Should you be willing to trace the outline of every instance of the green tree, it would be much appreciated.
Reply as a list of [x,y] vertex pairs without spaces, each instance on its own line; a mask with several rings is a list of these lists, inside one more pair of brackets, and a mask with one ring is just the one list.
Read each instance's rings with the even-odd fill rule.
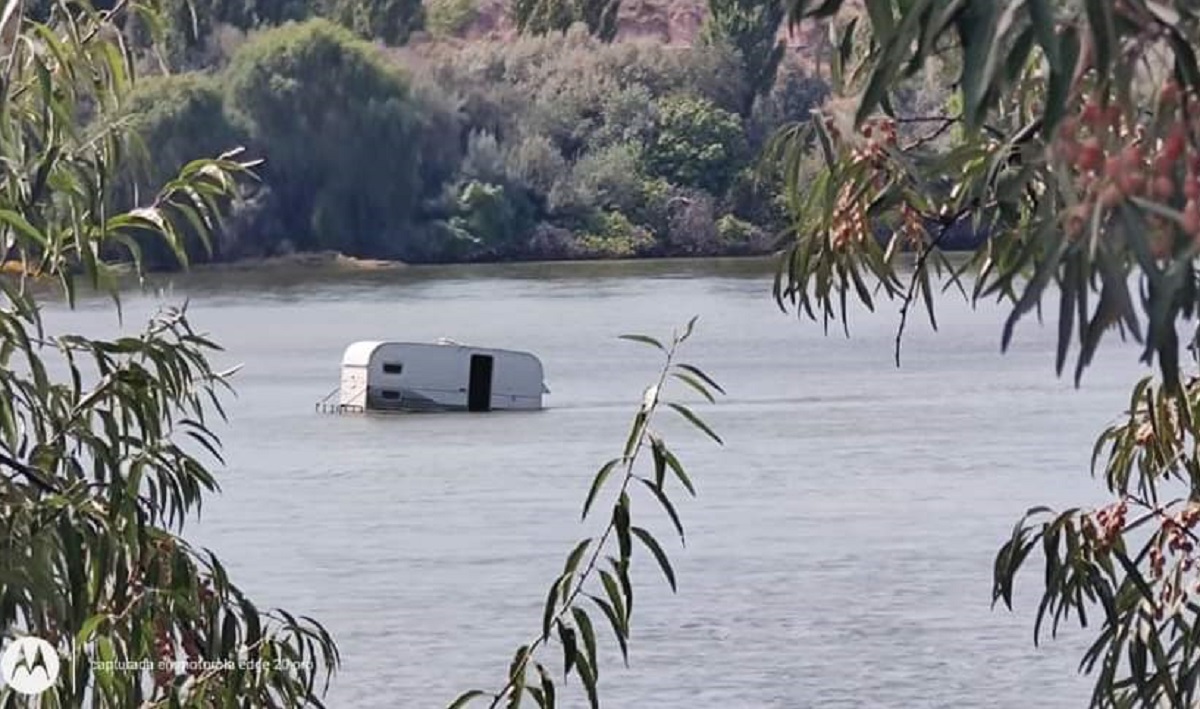
[[320,0],[213,0],[209,2],[198,2],[194,0],[162,0],[165,17],[162,26],[168,39],[175,33],[181,34],[187,42],[191,43],[207,39],[218,24],[224,24],[243,30],[251,30],[273,27],[288,22],[301,21],[314,15],[321,9]]
[[[150,78],[140,81],[125,99],[128,125],[131,130],[131,155],[122,185],[114,194],[113,202],[120,209],[137,205],[137,195],[149,193],[175,175],[190,162],[204,156],[218,155],[233,146],[246,144],[246,135],[228,120],[224,110],[224,96],[218,80],[210,75],[193,73]],[[159,268],[178,266],[178,260],[168,244],[152,235],[138,235],[146,267]],[[181,231],[185,236],[185,249],[190,259],[206,257],[208,246],[195,229],[187,228]],[[219,239],[212,244],[215,256],[222,256]]]
[[229,107],[245,125],[254,146],[266,161],[262,174],[271,191],[284,233],[269,237],[276,241],[286,239],[302,250],[332,249],[355,255],[406,256],[412,245],[406,241],[421,192],[418,136],[421,122],[405,78],[381,59],[376,50],[336,25],[320,19],[263,32],[236,54],[225,78]]
[[578,20],[588,28],[589,33],[604,42],[612,42],[616,37],[618,29],[618,17],[620,6],[620,0],[576,0],[576,12]]
[[[1114,499],[1100,508],[1033,509],[1017,524],[995,560],[993,601],[1012,606],[1017,573],[1037,554],[1045,561],[1034,639],[1057,631],[1073,615],[1098,629],[1080,667],[1095,677],[1092,706],[1194,707],[1200,692],[1200,569],[1195,560],[1196,523],[1200,518],[1200,379],[1181,365],[1180,327],[1197,315],[1200,242],[1200,68],[1200,15],[1192,1],[1054,2],[1047,0],[927,0],[911,3],[870,2],[855,20],[840,16],[833,68],[836,96],[825,115],[785,132],[779,144],[785,170],[793,176],[813,145],[826,166],[812,183],[789,182],[788,196],[795,239],[782,263],[775,295],[781,305],[848,329],[846,302],[853,297],[870,307],[887,298],[902,304],[895,356],[910,308],[923,301],[934,327],[935,279],[962,286],[970,298],[1005,297],[1014,305],[1000,338],[1006,348],[1019,322],[1051,297],[1058,302],[1056,370],[1061,375],[1074,348],[1077,386],[1105,334],[1117,329],[1143,344],[1143,362],[1157,364],[1158,373],[1135,384],[1125,417],[1098,439],[1093,466]],[[897,91],[927,67],[943,60],[958,71],[955,113],[916,116],[895,113]],[[989,238],[963,268],[953,269],[939,248],[948,235],[963,227],[986,229]],[[791,17],[828,17],[850,6],[840,0],[790,0]],[[935,146],[952,127],[960,131],[949,149]],[[880,225],[892,227],[886,244],[875,236]]]
[[745,93],[740,109],[740,116],[750,117],[756,100],[771,91],[785,50],[779,32],[785,13],[783,2],[779,0],[708,0],[708,15],[701,35],[702,41],[712,44],[726,44],[736,49],[740,57],[746,77]]
[[513,13],[519,32],[523,34],[542,35],[554,32],[565,33],[573,24],[582,23],[591,35],[607,43],[615,39],[618,28],[617,20],[620,7],[620,0],[514,0]]
[[[122,247],[138,262],[137,234],[156,234],[183,258],[181,225],[206,236],[248,165],[232,157],[191,162],[127,212],[110,207],[129,139],[122,99],[130,85],[132,60],[112,25],[121,14],[98,13],[86,3],[58,4],[41,23],[22,17],[21,2],[10,1],[0,14],[0,230],[3,240],[0,287],[0,621],[7,641],[26,634],[43,638],[55,648],[62,668],[59,682],[36,700],[41,707],[264,706],[317,704],[339,657],[331,638],[318,624],[280,611],[262,611],[232,583],[216,555],[189,545],[180,535],[183,525],[218,486],[211,462],[221,460],[213,426],[229,378],[209,363],[216,345],[194,330],[181,309],[164,310],[141,333],[109,341],[53,331],[42,318],[41,298],[53,297],[55,284],[71,305],[79,287],[99,287],[116,295],[116,269],[102,256],[112,247]],[[0,689],[0,704],[15,707],[24,701],[7,686]],[[77,125],[80,106],[89,107],[89,127]]]
[[679,185],[702,188],[714,193],[721,193],[727,188],[746,158],[745,135],[741,121],[737,115],[719,108],[705,99],[688,96],[671,96],[659,101],[655,130],[646,150],[647,164],[651,172]]
[[123,34],[134,48],[137,56],[158,70],[185,71],[210,69],[225,60],[215,34],[223,26],[249,31],[307,18],[322,9],[321,0],[213,0],[206,2],[191,0],[156,0],[156,12],[150,14],[132,13],[122,25]]
[[510,256],[520,253],[523,240],[528,238],[535,225],[535,215],[532,204],[520,190],[511,186],[486,183],[472,180],[463,186],[458,196],[456,213],[450,220],[449,224],[458,234],[460,238],[473,246],[460,254],[469,258],[494,258]]
[[320,14],[341,24],[365,39],[376,39],[392,45],[402,45],[407,41],[411,33],[424,28],[425,14],[421,0],[322,0],[325,4]]
[[[741,189],[736,203],[725,194],[753,153],[748,138],[779,125],[782,108],[800,110],[792,95],[817,96],[817,91],[783,91],[764,106],[752,132],[736,114],[744,80],[734,51],[724,46],[696,46],[681,50],[643,43],[604,44],[576,28],[564,36],[524,37],[509,43],[475,43],[441,52],[421,53],[424,64],[412,54],[421,84],[436,84],[444,94],[461,97],[461,125],[466,151],[455,182],[460,186],[471,180],[524,190],[543,225],[523,241],[521,257],[582,257],[611,253],[641,254],[712,253],[718,243],[712,221],[734,204],[766,201],[748,189]],[[698,239],[671,238],[676,225],[697,224],[707,212],[711,218]],[[426,213],[444,221],[458,200],[458,191],[439,200]],[[692,199],[697,183],[715,191],[718,200]],[[674,109],[685,104],[696,108],[695,116]],[[762,213],[748,209],[738,212],[743,219]],[[652,166],[651,157],[659,158],[658,170]]]
[[580,158],[554,187],[551,197],[551,208],[555,214],[567,218],[589,217],[597,210],[612,210],[629,215],[635,214],[642,206],[645,181],[642,168],[642,157],[636,147],[628,144],[617,144],[589,152]]
[[426,6],[427,25],[433,35],[439,37],[445,37],[456,36],[472,23],[478,15],[478,8],[476,0],[430,0]]

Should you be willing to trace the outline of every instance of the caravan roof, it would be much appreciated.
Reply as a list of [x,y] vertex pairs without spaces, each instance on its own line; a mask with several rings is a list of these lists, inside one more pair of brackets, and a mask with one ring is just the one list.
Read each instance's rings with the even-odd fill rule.
[[344,352],[342,366],[369,366],[372,356],[381,346],[432,347],[466,349],[484,352],[502,353],[537,359],[531,352],[500,348],[480,347],[456,342],[444,339],[434,342],[369,341],[361,341],[350,344]]
[[347,348],[344,353],[342,362],[343,366],[368,366],[370,362],[370,358],[373,352],[381,345],[386,343],[379,341],[361,341],[350,344]]

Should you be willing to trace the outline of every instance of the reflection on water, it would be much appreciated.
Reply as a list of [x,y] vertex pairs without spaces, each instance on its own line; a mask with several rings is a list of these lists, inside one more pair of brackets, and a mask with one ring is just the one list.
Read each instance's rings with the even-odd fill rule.
[[474,284],[501,281],[509,285],[529,284],[576,292],[580,289],[609,289],[633,279],[651,280],[713,277],[741,279],[760,278],[774,268],[774,260],[769,258],[721,258],[717,259],[693,259],[629,260],[487,264],[424,265],[378,270],[352,270],[326,266],[270,269],[258,272],[238,269],[202,268],[183,274],[157,274],[150,279],[151,286],[170,289],[184,283],[189,292],[197,295],[246,291],[260,296],[267,294],[283,298],[300,297],[316,294],[345,297],[347,287],[366,293],[378,288],[400,288],[420,294],[422,286],[445,286],[460,282]]
[[[985,304],[975,311],[949,296],[939,311],[940,335],[914,317],[901,370],[891,364],[897,307],[851,316],[851,340],[780,312],[770,298],[771,263],[761,260],[417,267],[387,273],[212,273],[166,278],[175,300],[190,297],[193,320],[227,348],[220,363],[243,363],[224,438],[229,467],[191,538],[214,548],[259,602],[313,615],[326,622],[341,644],[345,665],[329,699],[332,707],[438,707],[468,686],[498,687],[512,652],[540,627],[541,603],[571,544],[596,528],[579,522],[579,506],[596,467],[619,450],[630,418],[659,361],[650,349],[614,339],[623,332],[665,333],[699,313],[701,322],[685,356],[714,375],[730,393],[718,406],[697,405],[728,443],[719,450],[670,420],[661,424],[700,487],[697,499],[678,499],[688,534],[686,549],[670,543],[679,582],[678,596],[668,592],[654,563],[635,555],[636,604],[629,670],[608,640],[601,668],[601,691],[609,707],[1073,707],[1085,704],[1089,684],[1074,673],[1088,634],[1075,631],[1039,650],[1030,641],[1038,570],[1032,568],[1014,614],[989,609],[991,558],[1018,516],[1031,504],[1085,504],[1098,499],[1099,487],[1087,474],[1094,435],[1121,410],[1138,367],[1136,348],[1109,342],[1079,390],[1053,376],[1053,323],[1020,325],[1011,354],[998,353],[1004,310]],[[532,350],[543,359],[550,387],[549,410],[533,415],[321,416],[311,406],[336,384],[341,350],[355,339],[431,340],[442,335],[470,343]],[[99,333],[115,327],[92,300],[82,311],[51,313],[52,325]],[[634,517],[669,541],[668,527],[650,500],[637,498]],[[134,325],[157,304],[155,297],[126,298],[127,322]],[[562,705],[582,706],[572,685]]]

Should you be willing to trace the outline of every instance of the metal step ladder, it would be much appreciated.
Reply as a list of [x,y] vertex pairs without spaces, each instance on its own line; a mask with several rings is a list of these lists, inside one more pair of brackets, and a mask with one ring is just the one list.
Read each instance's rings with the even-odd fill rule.
[[315,403],[314,409],[319,413],[330,414],[357,413],[363,413],[365,410],[364,406],[343,404],[331,401],[332,398],[340,393],[340,386],[335,388],[324,397]]

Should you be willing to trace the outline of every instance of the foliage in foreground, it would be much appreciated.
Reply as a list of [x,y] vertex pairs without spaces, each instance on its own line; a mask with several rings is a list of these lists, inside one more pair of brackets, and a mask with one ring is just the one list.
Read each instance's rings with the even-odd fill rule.
[[[666,407],[720,445],[723,440],[687,405],[667,398],[667,385],[677,382],[711,402],[725,391],[704,372],[693,365],[678,361],[678,350],[693,332],[695,317],[667,344],[646,335],[626,335],[622,338],[652,346],[665,357],[658,380],[645,391],[621,455],[604,463],[596,474],[583,503],[581,518],[586,521],[605,488],[615,492],[609,519],[597,535],[583,539],[568,554],[561,574],[552,582],[545,603],[540,633],[515,651],[503,686],[497,691],[469,690],[450,703],[450,709],[488,701],[491,707],[518,707],[526,694],[542,709],[558,706],[557,670],[548,669],[549,661],[539,658],[538,652],[556,644],[561,652],[563,682],[575,672],[593,709],[599,707],[597,625],[608,623],[627,664],[634,593],[630,572],[636,542],[661,570],[673,592],[677,581],[667,553],[650,531],[633,523],[632,500],[640,497],[662,508],[683,544],[684,528],[671,496],[676,483],[694,497],[695,488],[685,469],[654,425],[656,414]],[[653,464],[650,470],[641,469],[647,447]]]
[[1048,629],[1052,637],[1073,614],[1084,624],[1090,613],[1101,620],[1100,632],[1080,663],[1081,670],[1096,673],[1097,681],[1092,699],[1093,705],[1193,707],[1200,698],[1200,645],[1196,641],[1197,616],[1200,612],[1200,579],[1197,574],[1197,524],[1200,520],[1200,500],[1193,494],[1200,477],[1196,420],[1200,412],[1200,379],[1190,378],[1180,396],[1145,378],[1135,386],[1126,419],[1106,430],[1096,442],[1094,468],[1116,500],[1100,509],[1070,509],[1059,512],[1041,506],[1028,511],[996,558],[994,598],[1011,607],[1015,576],[1033,549],[1040,549],[1045,558],[1046,586],[1036,615],[1035,640]]
[[[832,17],[836,93],[826,114],[788,131],[779,142],[781,160],[790,171],[810,149],[818,151],[827,165],[813,185],[801,184],[794,172],[787,191],[795,236],[776,279],[776,300],[826,324],[839,319],[848,332],[848,300],[873,308],[885,300],[901,303],[896,359],[909,309],[922,300],[935,329],[934,299],[940,289],[957,288],[973,300],[995,297],[1014,304],[1000,340],[1006,349],[1019,320],[1040,309],[1045,298],[1058,299],[1056,370],[1061,374],[1074,347],[1077,385],[1105,334],[1114,329],[1142,344],[1145,363],[1156,363],[1159,375],[1136,384],[1127,419],[1102,435],[1095,460],[1115,501],[1102,509],[1031,510],[996,557],[994,599],[1012,605],[1016,574],[1036,550],[1046,559],[1035,637],[1075,615],[1082,624],[1097,623],[1097,636],[1080,669],[1095,676],[1093,706],[1191,706],[1200,688],[1200,574],[1194,561],[1195,525],[1200,516],[1200,463],[1197,380],[1181,373],[1178,327],[1195,316],[1198,299],[1196,258],[1200,250],[1200,69],[1200,16],[1194,2],[1006,0],[868,1],[857,15],[842,0],[790,0],[791,21]],[[938,115],[914,115],[897,112],[896,84],[932,69],[958,74],[952,108]],[[990,237],[965,267],[954,270],[939,249],[947,235],[966,223],[986,230]],[[881,244],[873,236],[879,224],[895,228],[890,242]],[[910,271],[898,255],[906,246],[917,254]],[[955,136],[949,151],[930,148],[948,134]]]
[[[316,621],[260,609],[233,584],[215,555],[191,546],[179,536],[183,523],[218,486],[210,462],[221,458],[212,420],[224,416],[219,401],[228,376],[210,367],[217,346],[192,329],[181,309],[164,310],[141,334],[106,341],[46,330],[37,294],[55,281],[71,305],[79,283],[116,292],[116,272],[104,256],[118,249],[140,264],[139,239],[151,234],[185,259],[184,239],[210,235],[237,182],[251,166],[232,155],[190,163],[127,213],[110,209],[122,155],[130,149],[119,103],[131,84],[130,58],[111,27],[123,17],[82,4],[56,6],[43,24],[23,17],[21,2],[5,5],[0,62],[0,233],[2,237],[0,299],[0,619],[7,640],[31,634],[51,642],[60,657],[59,683],[31,702],[53,707],[258,706],[318,704],[339,657],[332,639]],[[29,706],[8,685],[0,690],[0,705]],[[92,113],[89,131],[75,125],[76,112],[85,108]]]

